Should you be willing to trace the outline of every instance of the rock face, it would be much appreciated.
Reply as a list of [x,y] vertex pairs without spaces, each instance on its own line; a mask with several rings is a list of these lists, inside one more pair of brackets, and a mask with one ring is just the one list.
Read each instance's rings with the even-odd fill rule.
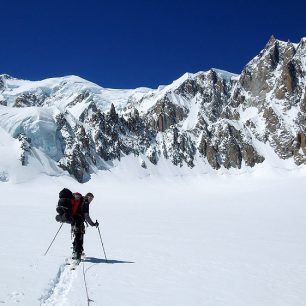
[[22,166],[27,166],[28,164],[28,157],[31,153],[30,154],[31,147],[31,143],[30,139],[28,139],[25,135],[21,134],[19,134],[18,139],[20,143],[21,154],[20,155],[20,159]]
[[[22,163],[26,165],[31,146],[41,150],[80,182],[89,181],[91,172],[111,166],[114,160],[120,160],[124,156],[132,154],[140,160],[140,166],[147,170],[149,164],[157,165],[161,158],[170,160],[175,166],[195,168],[199,161],[203,161],[214,169],[252,167],[264,161],[266,157],[263,148],[269,146],[280,159],[291,159],[298,165],[306,164],[306,41],[305,37],[297,44],[279,41],[272,36],[262,51],[246,65],[240,75],[236,75],[216,69],[194,74],[186,74],[171,84],[157,89],[140,88],[133,90],[119,90],[105,89],[76,77],[43,80],[39,86],[29,81],[19,81],[6,75],[0,75],[0,103],[4,113],[17,108],[21,111],[30,108],[36,111],[40,130],[48,130],[41,120],[45,120],[53,127],[48,142],[30,142],[36,126],[26,117],[18,123],[14,122],[14,132],[1,118],[0,125],[10,131],[13,137],[19,137],[23,148]],[[27,90],[20,90],[25,82]]]

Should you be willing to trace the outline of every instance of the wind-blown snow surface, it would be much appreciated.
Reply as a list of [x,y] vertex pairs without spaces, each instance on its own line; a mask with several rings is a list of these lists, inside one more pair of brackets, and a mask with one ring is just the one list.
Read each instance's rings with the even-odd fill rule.
[[[0,230],[1,234],[0,255],[1,260],[0,305],[88,305],[83,276],[84,267],[89,298],[94,301],[90,305],[138,305],[155,306],[159,305],[252,306],[306,306],[306,218],[305,193],[306,175],[305,170],[270,170],[263,166],[258,167],[252,172],[235,175],[159,176],[144,177],[141,173],[137,174],[122,163],[120,167],[101,173],[86,184],[79,184],[68,177],[48,177],[43,175],[26,183],[0,182],[0,190],[2,197]],[[71,252],[70,227],[64,225],[48,254],[43,255],[59,227],[54,219],[58,193],[63,186],[84,193],[91,191],[96,195],[91,207],[91,217],[100,221],[100,227],[106,252],[109,262],[105,262],[97,228],[88,228],[85,238],[85,248],[87,259],[73,272],[64,262]]]

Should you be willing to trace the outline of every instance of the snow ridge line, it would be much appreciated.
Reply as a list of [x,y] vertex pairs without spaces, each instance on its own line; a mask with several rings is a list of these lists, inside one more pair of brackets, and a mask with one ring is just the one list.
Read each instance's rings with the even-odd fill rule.
[[56,276],[50,283],[50,288],[46,290],[47,292],[39,299],[40,301],[40,306],[54,306],[63,305],[66,299],[66,297],[70,290],[72,286],[73,279],[74,279],[76,274],[74,272],[76,271],[71,270],[71,266],[66,264],[68,263],[63,263],[59,268],[58,272]]

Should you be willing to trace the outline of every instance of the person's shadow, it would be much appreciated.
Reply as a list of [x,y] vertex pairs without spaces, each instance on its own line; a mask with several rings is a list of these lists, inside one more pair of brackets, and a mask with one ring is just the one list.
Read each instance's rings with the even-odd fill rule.
[[104,259],[92,257],[87,257],[83,260],[86,264],[86,262],[96,264],[104,263],[109,264],[133,264],[134,262],[127,261],[123,261],[108,259]]

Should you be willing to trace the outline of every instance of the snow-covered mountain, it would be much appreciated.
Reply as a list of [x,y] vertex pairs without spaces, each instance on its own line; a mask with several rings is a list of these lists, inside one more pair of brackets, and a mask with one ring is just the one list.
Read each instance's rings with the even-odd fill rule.
[[240,75],[216,69],[194,74],[187,73],[171,84],[154,89],[142,88],[131,90],[107,89],[75,76],[71,76],[35,81],[19,80],[4,74],[0,76],[0,152],[3,157],[0,162],[0,180],[8,180],[12,177],[28,171],[44,172],[50,175],[61,175],[66,171],[81,182],[89,180],[92,173],[105,169],[110,169],[125,156],[132,155],[139,163],[139,167],[146,169],[159,164],[161,160],[168,160],[178,167],[196,168],[201,164],[213,169],[250,167],[276,156],[280,159],[292,161],[298,166],[306,163],[306,38],[301,39],[300,43],[283,42],[271,37],[264,49],[246,65]]

